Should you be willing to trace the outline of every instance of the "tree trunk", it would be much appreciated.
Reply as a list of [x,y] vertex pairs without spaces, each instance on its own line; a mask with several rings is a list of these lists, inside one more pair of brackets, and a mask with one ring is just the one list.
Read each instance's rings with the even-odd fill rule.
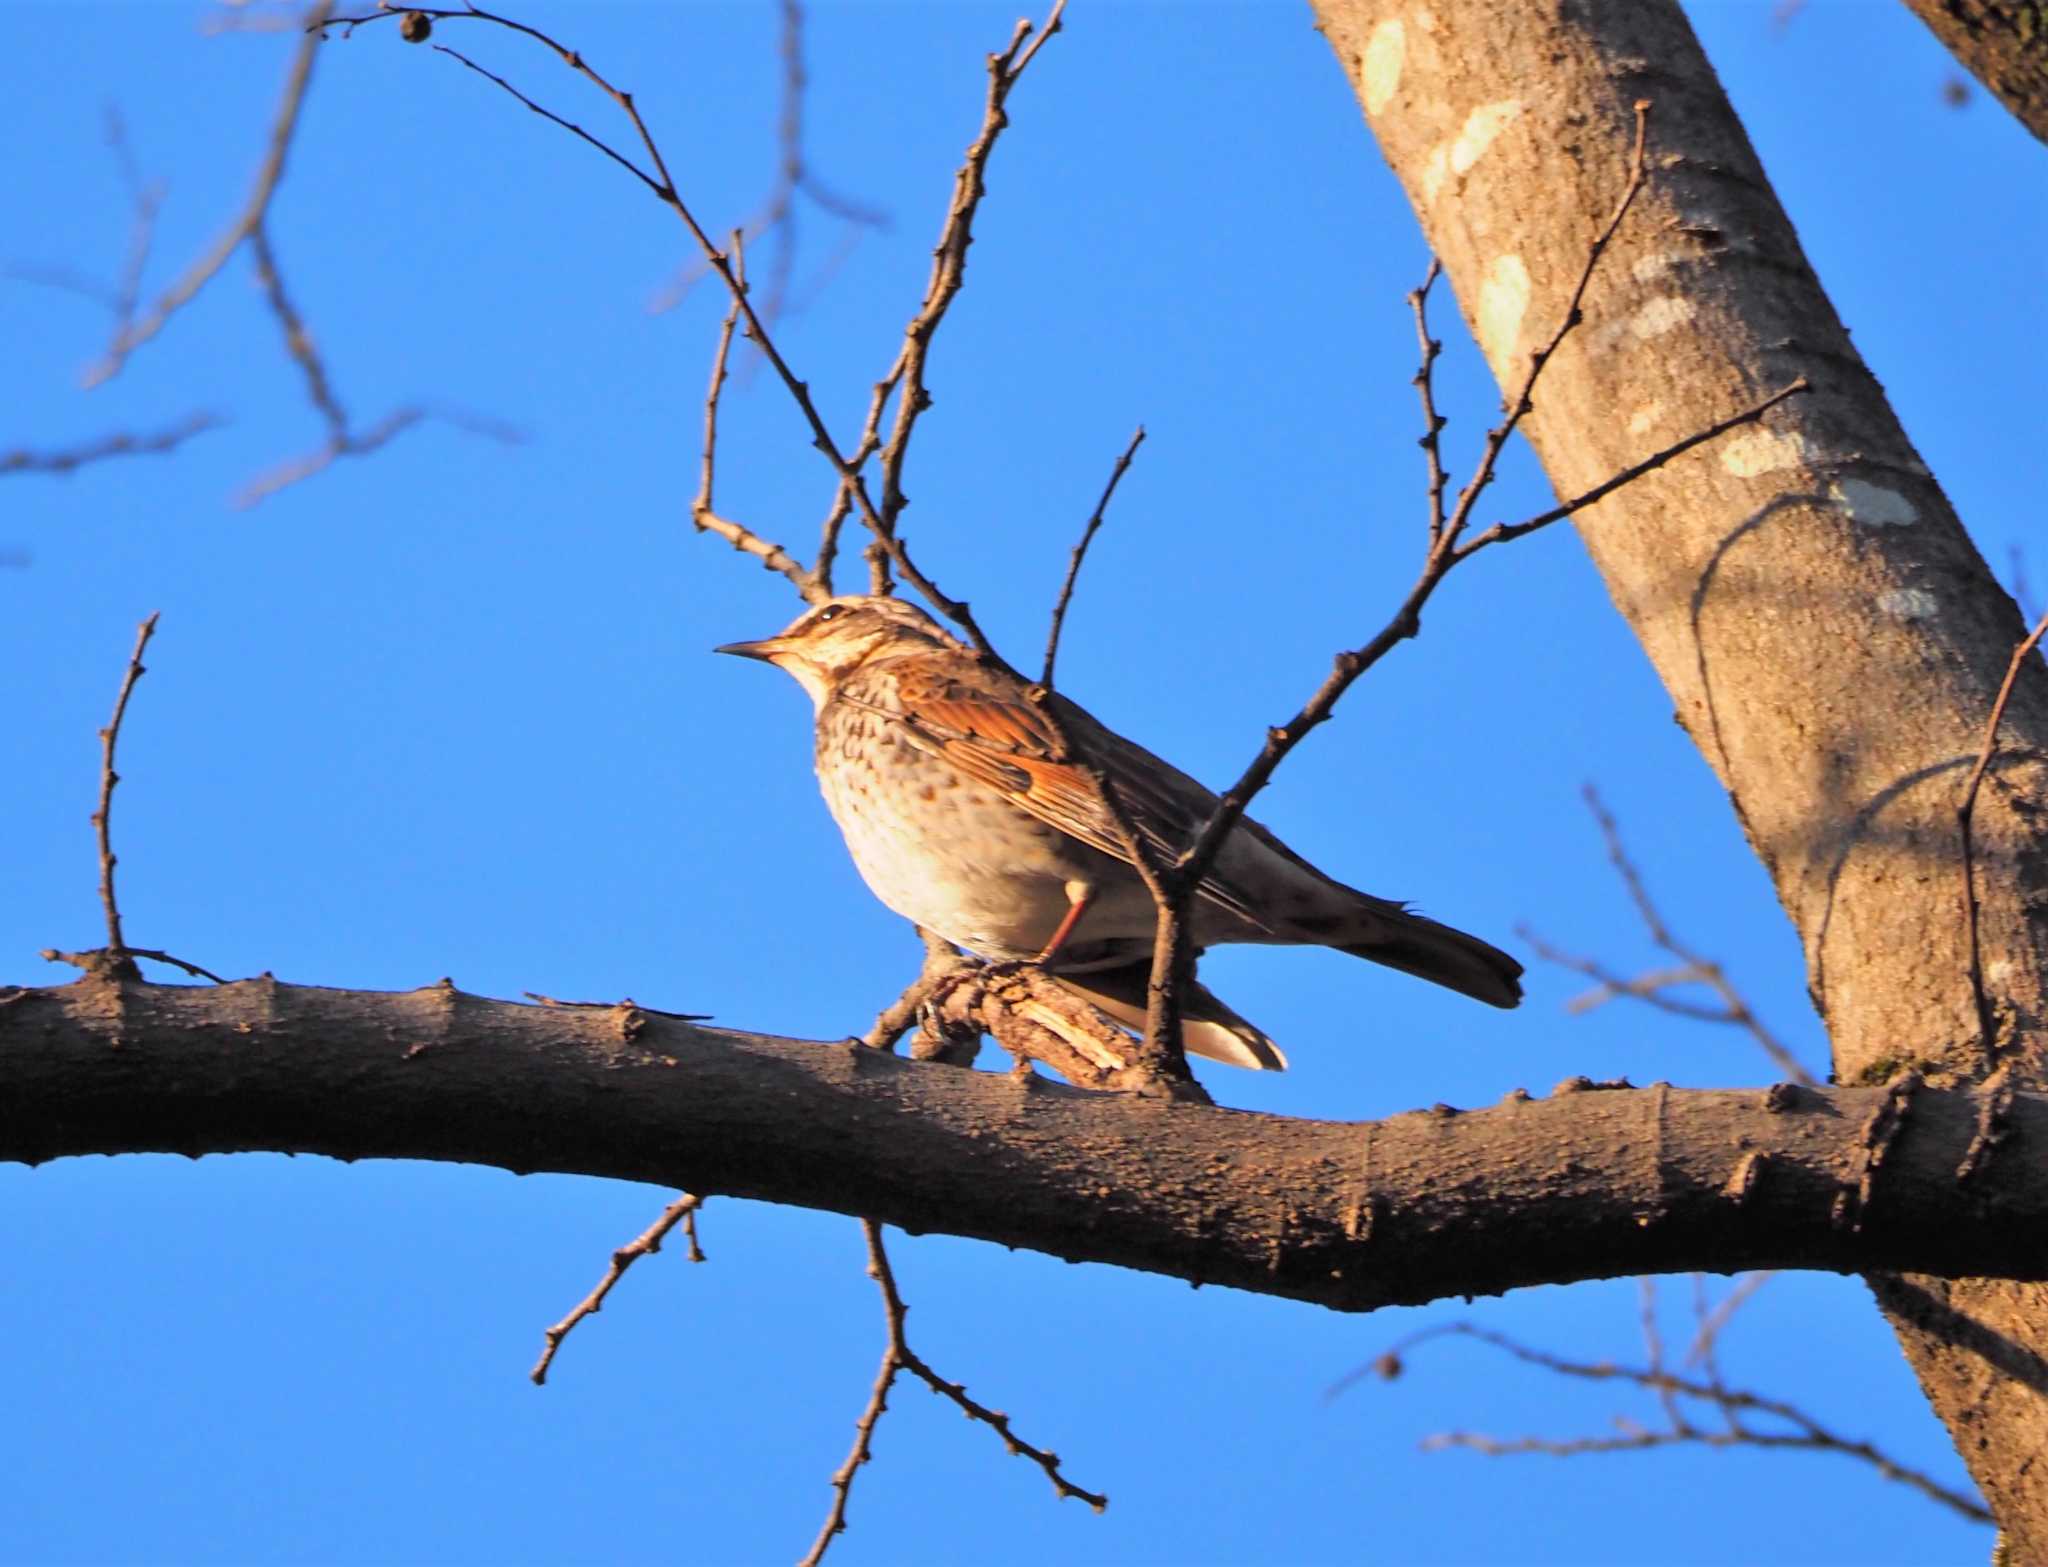
[[[2037,0],[1904,0],[1950,53],[2038,139],[2048,143],[2048,6]],[[2039,178],[2032,170],[2024,177]]]
[[[1962,888],[1957,806],[2010,654],[2025,630],[1853,350],[1686,22],[1672,0],[1440,0],[1424,10],[1380,0],[1313,0],[1315,12],[1502,385],[1515,386],[1559,317],[1595,233],[1627,181],[1636,99],[1650,100],[1649,180],[1586,297],[1583,323],[1549,365],[1524,428],[1560,494],[1576,494],[1646,453],[1803,374],[1815,387],[1747,431],[1651,475],[1577,518],[1580,534],[1672,696],[1679,717],[1721,779],[1803,942],[1811,994],[1831,1035],[1838,1081],[1875,1083],[1912,1064],[1939,1081],[1974,1081],[2004,1066],[2023,1082],[2041,1081],[2048,857],[2032,826],[2048,803],[2048,682],[2030,659],[2005,717],[2003,750],[1975,811],[1983,991],[1977,994]],[[1877,1277],[1872,1285],[2020,1561],[2048,1558],[2048,1351],[2048,1292],[2035,1286]]]

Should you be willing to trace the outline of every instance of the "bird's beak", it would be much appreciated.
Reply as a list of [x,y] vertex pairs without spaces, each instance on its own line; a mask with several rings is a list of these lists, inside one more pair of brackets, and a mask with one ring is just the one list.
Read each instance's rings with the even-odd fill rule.
[[784,650],[784,639],[777,637],[752,641],[742,641],[725,644],[712,649],[715,653],[739,656],[770,662]]

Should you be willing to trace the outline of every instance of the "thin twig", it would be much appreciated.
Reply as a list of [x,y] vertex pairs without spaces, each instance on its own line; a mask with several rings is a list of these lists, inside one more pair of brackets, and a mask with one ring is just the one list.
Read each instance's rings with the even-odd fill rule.
[[1905,1485],[1973,1522],[1993,1524],[1992,1514],[1978,1501],[1886,1456],[1871,1443],[1844,1439],[1824,1430],[1793,1433],[1758,1432],[1746,1429],[1718,1432],[1692,1428],[1682,1432],[1636,1430],[1612,1437],[1590,1437],[1562,1440],[1533,1437],[1503,1440],[1476,1433],[1446,1431],[1424,1441],[1424,1450],[1464,1449],[1490,1456],[1537,1454],[1560,1457],[1636,1451],[1689,1444],[1713,1448],[1751,1447],[1763,1450],[1834,1452],[1869,1464],[1882,1478]]
[[[1520,386],[1506,405],[1506,418],[1489,432],[1472,475],[1460,492],[1451,515],[1431,540],[1420,575],[1387,625],[1364,647],[1337,655],[1330,673],[1294,717],[1269,731],[1257,756],[1220,800],[1201,830],[1182,851],[1174,868],[1177,894],[1185,902],[1256,795],[1266,786],[1277,767],[1314,728],[1327,721],[1348,687],[1396,646],[1420,632],[1420,611],[1446,574],[1468,556],[1457,548],[1478,498],[1491,481],[1501,452],[1524,414],[1531,409],[1534,387],[1562,340],[1581,320],[1580,303],[1597,265],[1644,182],[1648,103],[1639,100],[1636,106],[1636,136],[1629,177],[1612,215],[1594,239],[1554,332],[1544,346],[1534,352]],[[1413,297],[1420,332],[1427,341],[1423,289]]]
[[1710,1309],[1701,1310],[1704,1300],[1704,1275],[1694,1275],[1696,1289],[1702,1292],[1695,1297],[1696,1332],[1684,1358],[1685,1365],[1700,1365],[1717,1385],[1719,1376],[1716,1360],[1719,1337],[1737,1312],[1761,1289],[1777,1276],[1776,1270],[1759,1270],[1742,1275]]
[[250,0],[215,0],[220,9],[203,17],[199,30],[208,37],[233,32],[268,33],[292,30],[302,25],[300,18],[291,13],[302,8],[279,0],[260,9]]
[[[417,7],[404,14],[435,20],[479,21],[500,25],[535,40],[606,94],[629,119],[654,169],[651,175],[591,134],[543,108],[500,77],[440,46],[436,46],[498,85],[525,106],[595,146],[631,172],[680,219],[741,310],[746,336],[761,349],[810,426],[812,441],[848,488],[863,520],[887,554],[896,571],[942,614],[955,622],[980,653],[1007,669],[965,602],[950,598],[916,566],[870,497],[862,474],[833,438],[809,392],[775,344],[760,311],[751,302],[726,253],[715,245],[682,197],[666,161],[630,93],[615,86],[591,66],[582,55],[529,25],[473,7],[460,11]],[[352,28],[396,16],[397,11],[386,10],[364,16],[331,19],[321,25]],[[1036,52],[1036,45],[1018,54],[1013,38],[1014,76]],[[1049,25],[1056,24],[1063,0],[1057,0]]]
[[1103,522],[1107,507],[1118,485],[1146,436],[1145,428],[1140,424],[1114,467],[1095,508],[1071,554],[1068,566],[1052,612],[1040,683],[1049,690],[1054,687],[1054,668],[1065,617],[1078,576],[1089,546]]
[[[907,499],[900,490],[901,472],[916,419],[932,400],[922,384],[922,366],[936,328],[963,284],[973,221],[986,190],[985,173],[996,142],[1009,123],[1004,106],[1011,89],[1043,43],[1060,29],[1065,0],[1058,0],[1028,49],[1018,50],[1032,31],[1028,22],[1020,21],[1006,49],[989,57],[989,85],[982,124],[958,171],[923,298],[891,366],[874,385],[859,439],[849,457],[855,471],[883,446],[881,427],[891,396],[898,393],[897,414],[883,459],[885,472],[883,516],[891,528]],[[840,530],[853,508],[856,488],[843,477],[823,525],[815,577],[829,594]],[[870,589],[876,592],[888,591],[887,555],[870,547]]]
[[1995,1024],[1983,973],[1980,925],[1981,909],[1975,881],[1974,811],[1981,786],[1992,764],[2000,725],[2023,663],[2048,630],[2048,613],[2044,613],[2014,650],[1986,725],[1982,746],[1956,812],[1960,835],[1963,887],[1963,909],[1968,946],[1971,985],[1980,1028],[1980,1047],[1988,1060],[1997,1056]]
[[334,438],[344,438],[350,421],[334,390],[325,365],[316,350],[304,320],[286,290],[265,221],[258,221],[248,234],[257,280],[283,333],[288,355],[301,370],[311,402]]
[[114,318],[114,330],[121,333],[132,322],[141,279],[151,248],[156,222],[166,190],[163,181],[144,181],[127,139],[125,125],[117,107],[110,103],[103,108],[104,136],[130,201],[130,226],[128,242],[116,283],[108,286],[71,268],[12,263],[0,268],[0,276],[69,292],[91,300],[105,307]]
[[1732,430],[1757,421],[1772,408],[1794,396],[1811,390],[1811,383],[1802,375],[1740,411],[1664,448],[1570,500],[1526,520],[1512,524],[1496,524],[1470,539],[1459,551],[1460,559],[1492,544],[1515,540],[1588,508],[1610,494],[1689,451]]
[[102,744],[102,762],[98,803],[91,819],[96,834],[100,869],[99,893],[107,924],[109,972],[124,980],[140,980],[140,972],[126,950],[115,890],[116,857],[111,844],[110,815],[114,790],[120,779],[115,767],[117,741],[132,691],[146,669],[141,658],[157,626],[160,612],[152,612],[139,624],[136,640],[117,695],[110,722],[98,733]]
[[1329,1390],[1331,1397],[1368,1375],[1397,1376],[1404,1369],[1406,1356],[1425,1342],[1452,1337],[1475,1339],[1535,1367],[1563,1376],[1588,1381],[1620,1381],[1660,1395],[1694,1400],[1733,1415],[1749,1414],[1773,1417],[1795,1428],[1791,1431],[1758,1431],[1734,1421],[1726,1431],[1712,1431],[1684,1419],[1659,1432],[1627,1424],[1621,1436],[1556,1439],[1534,1437],[1506,1440],[1468,1432],[1446,1432],[1424,1439],[1425,1451],[1459,1447],[1492,1455],[1542,1453],[1557,1456],[1636,1450],[1683,1444],[1720,1448],[1745,1447],[1834,1452],[1867,1464],[1884,1478],[1907,1486],[1975,1522],[1991,1523],[1991,1515],[1976,1498],[1947,1487],[1924,1473],[1889,1457],[1872,1443],[1844,1438],[1789,1402],[1688,1377],[1656,1367],[1634,1367],[1607,1362],[1577,1362],[1543,1351],[1466,1320],[1433,1325],[1405,1338],[1368,1365],[1353,1372]]
[[[1580,499],[1513,528],[1497,527],[1467,544],[1462,540],[1480,496],[1491,482],[1504,447],[1533,405],[1533,389],[1563,340],[1582,321],[1581,304],[1596,269],[1645,182],[1648,100],[1637,100],[1635,137],[1628,181],[1609,218],[1589,245],[1586,259],[1550,339],[1532,353],[1520,386],[1505,404],[1505,418],[1488,433],[1473,472],[1441,527],[1433,532],[1419,577],[1386,625],[1364,646],[1337,654],[1327,677],[1293,718],[1268,730],[1264,745],[1171,866],[1168,891],[1183,912],[1224,841],[1277,768],[1310,731],[1327,721],[1348,687],[1398,645],[1420,633],[1422,609],[1448,572],[1485,546],[1521,536],[1611,492],[1617,483],[1603,484]],[[1177,1017],[1179,960],[1171,945],[1167,903],[1163,898],[1152,985],[1152,1008],[1165,1015],[1157,1023],[1148,1017],[1148,1037],[1165,1037]],[[1410,295],[1425,353],[1420,377],[1428,379],[1433,361],[1426,317],[1426,284]],[[1631,479],[1699,442],[1694,438],[1624,472]],[[1698,438],[1704,439],[1760,415],[1774,398]],[[1424,404],[1433,422],[1433,395]],[[1780,397],[1805,388],[1798,382]]]
[[609,1268],[592,1291],[558,1322],[544,1331],[544,1349],[528,1376],[537,1385],[544,1385],[551,1365],[564,1339],[582,1320],[600,1311],[608,1294],[632,1265],[642,1257],[660,1251],[662,1243],[680,1222],[685,1225],[689,1247],[688,1258],[692,1263],[706,1260],[698,1244],[694,1215],[705,1200],[699,1195],[686,1193],[668,1205],[654,1223],[634,1239],[613,1252]]
[[1433,386],[1433,369],[1443,347],[1429,332],[1426,312],[1429,293],[1441,273],[1441,261],[1433,255],[1422,283],[1408,296],[1416,327],[1421,359],[1414,381],[1424,417],[1425,432],[1418,442],[1424,453],[1427,471],[1427,513],[1429,541],[1434,544],[1443,531],[1445,520],[1444,496],[1448,481],[1442,460],[1441,433],[1448,421],[1436,409]]
[[109,103],[105,110],[106,138],[130,197],[131,217],[129,241],[112,302],[117,333],[132,325],[143,275],[152,246],[156,221],[166,191],[163,181],[145,181],[128,142],[124,122],[117,108]]
[[[715,507],[714,488],[717,423],[731,342],[739,315],[737,299],[726,311],[717,340],[705,401],[700,487],[691,509],[692,525],[700,532],[710,531],[725,539],[736,550],[757,557],[766,569],[783,574],[808,602],[825,596],[815,592],[811,574],[779,545],[766,540],[749,529],[718,514]],[[734,271],[743,289],[747,287],[743,232],[735,230],[730,241]]]
[[[1582,797],[1601,831],[1608,858],[1654,945],[1679,961],[1679,967],[1628,978],[1617,974],[1595,960],[1566,953],[1523,923],[1515,928],[1541,959],[1593,979],[1599,988],[1572,999],[1567,1010],[1584,1013],[1617,998],[1635,999],[1671,1015],[1739,1028],[1748,1033],[1787,1080],[1818,1087],[1817,1079],[1760,1019],[1744,994],[1727,977],[1722,967],[1676,937],[1648,892],[1645,881],[1626,848],[1617,821],[1591,783],[1582,787]],[[1669,993],[1672,987],[1692,983],[1708,986],[1719,999],[1719,1006],[1703,1005]]]
[[306,11],[303,36],[290,67],[255,182],[240,214],[204,253],[156,301],[141,319],[121,321],[103,358],[84,373],[84,385],[94,387],[119,373],[135,350],[156,336],[174,315],[218,273],[239,246],[260,228],[285,168],[286,157],[298,125],[323,27],[332,13],[332,0],[319,0]]
[[[789,295],[798,244],[797,198],[801,196],[846,223],[846,237],[811,282],[813,289],[842,264],[865,228],[888,229],[890,215],[834,191],[811,169],[805,147],[804,123],[807,83],[803,43],[804,9],[799,0],[780,0],[781,31],[778,52],[783,68],[777,128],[778,160],[776,177],[766,198],[739,229],[750,244],[772,240],[761,314],[772,322],[794,308]],[[712,269],[701,258],[683,269],[650,300],[649,312],[659,314],[674,308]]]
[[1056,0],[1036,35],[1028,19],[1020,19],[1006,48],[988,58],[989,81],[982,126],[955,177],[953,195],[937,246],[923,301],[908,326],[897,364],[901,385],[890,435],[880,454],[882,482],[876,544],[870,551],[873,592],[888,590],[888,563],[897,553],[886,548],[908,499],[902,488],[902,475],[915,422],[933,402],[926,385],[926,365],[935,332],[964,281],[975,213],[986,191],[986,170],[995,145],[1008,120],[1005,106],[1010,93],[1044,43],[1061,30],[1065,0]]
[[834,1497],[822,1528],[798,1567],[817,1567],[834,1537],[846,1529],[846,1508],[855,1474],[872,1456],[872,1433],[887,1405],[887,1396],[898,1373],[907,1371],[956,1405],[969,1419],[987,1425],[998,1434],[1010,1454],[1029,1459],[1044,1472],[1059,1497],[1080,1499],[1100,1514],[1109,1498],[1074,1485],[1062,1473],[1057,1455],[1034,1447],[1013,1433],[1007,1414],[991,1409],[967,1395],[964,1384],[951,1383],[934,1371],[908,1344],[905,1326],[908,1308],[900,1294],[886,1250],[881,1226],[876,1220],[860,1220],[868,1252],[868,1274],[877,1284],[884,1310],[887,1344],[867,1403],[857,1422],[854,1445],[830,1480]]
[[871,1460],[873,1431],[887,1407],[887,1396],[901,1367],[892,1342],[886,1345],[866,1404],[856,1422],[855,1439],[847,1455],[829,1479],[833,1499],[821,1529],[797,1567],[818,1567],[834,1538],[846,1530],[846,1511],[853,1481],[860,1467]]
[[[437,44],[432,46],[437,52],[447,55],[496,84],[531,111],[575,135],[636,177],[658,197],[667,202],[673,194],[666,185],[602,139],[536,102],[506,80],[451,47]],[[497,21],[538,38],[544,36],[504,18],[477,11],[477,19]],[[565,59],[570,59],[572,52],[555,46]]]
[[69,474],[82,467],[117,456],[154,455],[172,452],[192,437],[221,426],[223,422],[213,414],[202,412],[190,415],[178,424],[146,436],[121,432],[78,447],[54,451],[17,450],[0,453],[0,475],[19,473]]
[[[727,362],[733,334],[739,316],[739,307],[736,301],[726,310],[717,340],[704,404],[703,435],[699,490],[692,509],[694,519],[715,510],[715,464],[717,440],[717,420],[724,385],[727,379]],[[730,241],[735,273],[743,289],[747,286],[743,233],[735,229]],[[701,531],[703,523],[699,520],[697,524]]]
[[340,459],[370,455],[410,429],[436,418],[474,434],[487,436],[506,444],[520,444],[524,435],[509,426],[482,416],[458,412],[437,412],[419,404],[394,409],[366,430],[355,432],[304,319],[288,293],[265,219],[258,220],[248,237],[258,283],[283,336],[286,352],[301,372],[309,400],[328,430],[325,440],[310,453],[281,464],[244,485],[232,499],[237,509],[248,509],[288,487],[320,473]]
[[1649,1370],[1661,1380],[1655,1390],[1673,1431],[1686,1431],[1691,1427],[1678,1406],[1676,1395],[1667,1383],[1662,1382],[1665,1372],[1662,1339],[1657,1320],[1657,1284],[1654,1277],[1646,1275],[1638,1279],[1639,1301],[1639,1318]]
[[331,435],[311,452],[289,460],[253,478],[234,493],[230,502],[238,509],[250,509],[283,490],[323,472],[339,460],[371,455],[405,432],[428,423],[440,423],[511,446],[523,443],[526,434],[516,427],[499,420],[459,409],[409,405],[395,409],[362,432]]
[[127,955],[144,958],[176,968],[194,977],[206,979],[217,985],[227,985],[229,981],[210,970],[166,952],[155,949],[126,948]]

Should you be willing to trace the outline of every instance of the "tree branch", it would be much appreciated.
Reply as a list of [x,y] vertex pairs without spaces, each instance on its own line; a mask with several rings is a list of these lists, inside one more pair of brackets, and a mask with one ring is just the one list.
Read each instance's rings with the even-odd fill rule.
[[[1715,1448],[1747,1447],[1836,1453],[1868,1465],[1885,1479],[1905,1485],[1973,1522],[1990,1523],[1992,1517],[1980,1502],[1887,1455],[1871,1442],[1841,1436],[1795,1405],[1779,1399],[1670,1372],[1654,1356],[1647,1367],[1578,1361],[1541,1350],[1468,1322],[1457,1321],[1417,1332],[1374,1364],[1401,1365],[1406,1353],[1428,1340],[1455,1337],[1472,1338],[1542,1370],[1580,1380],[1622,1382],[1657,1394],[1667,1414],[1667,1428],[1653,1431],[1616,1418],[1620,1431],[1614,1436],[1500,1438],[1468,1431],[1450,1431],[1425,1438],[1424,1450],[1462,1448],[1490,1456],[1537,1454],[1564,1457],[1692,1444]],[[1730,1421],[1728,1430],[1700,1428],[1678,1410],[1676,1400],[1683,1398],[1706,1404]],[[1784,1422],[1791,1430],[1756,1430],[1740,1423],[1744,1414],[1765,1416]]]
[[544,1331],[544,1348],[528,1376],[536,1386],[545,1385],[547,1375],[563,1341],[583,1320],[601,1311],[609,1294],[638,1259],[657,1252],[678,1223],[685,1224],[691,1262],[706,1261],[696,1236],[695,1215],[704,1200],[695,1194],[685,1192],[669,1204],[645,1231],[613,1252],[609,1266],[597,1285],[563,1318]]
[[265,153],[244,208],[207,251],[157,299],[147,314],[135,320],[132,307],[117,316],[115,335],[103,358],[84,372],[84,385],[92,388],[120,373],[132,353],[157,335],[175,313],[186,305],[211,281],[245,240],[261,227],[285,169],[286,159],[298,126],[320,40],[319,29],[333,10],[331,0],[318,0],[305,12],[304,33],[287,73],[285,85],[274,116]]
[[100,873],[99,892],[108,932],[107,962],[124,978],[140,978],[132,958],[127,954],[116,895],[114,870],[117,862],[111,839],[111,803],[119,777],[115,764],[116,747],[130,697],[141,675],[147,671],[142,658],[158,623],[159,612],[152,612],[139,624],[134,647],[119,689],[109,724],[98,732],[103,751],[98,801],[91,819],[96,835]]
[[26,472],[68,474],[84,466],[114,457],[132,455],[156,455],[172,452],[193,436],[218,427],[221,421],[209,413],[197,413],[168,428],[148,435],[120,432],[82,446],[45,452],[24,448],[0,453],[0,475]]
[[1074,548],[1051,614],[1040,684],[1049,689],[1054,686],[1054,670],[1065,618],[1078,577],[1089,547],[1102,524],[1108,505],[1146,436],[1145,428],[1140,424],[1114,466],[1105,487]]
[[1796,1267],[2043,1279],[2048,1265],[2037,1238],[2048,1223],[2048,1096],[2015,1092],[1997,1106],[1998,1138],[1956,1179],[1980,1138],[1984,1095],[1957,1090],[1596,1091],[1581,1079],[1543,1101],[1516,1095],[1490,1110],[1416,1112],[1369,1125],[1283,1119],[902,1060],[855,1042],[831,1045],[705,1029],[631,1007],[538,1008],[465,995],[445,983],[405,994],[358,993],[247,980],[216,988],[153,986],[90,975],[67,986],[0,991],[0,1158],[34,1163],[66,1155],[270,1150],[459,1161],[643,1181],[674,1189],[767,1199],[1354,1310],[1638,1272]]
[[885,1348],[870,1395],[857,1422],[854,1443],[828,1483],[834,1495],[824,1522],[799,1567],[818,1567],[836,1536],[847,1529],[846,1512],[854,1479],[862,1466],[872,1460],[873,1434],[888,1405],[888,1396],[899,1374],[907,1372],[921,1380],[935,1394],[951,1400],[969,1420],[992,1428],[1011,1455],[1029,1459],[1044,1472],[1059,1498],[1085,1500],[1098,1514],[1106,1508],[1108,1498],[1075,1485],[1061,1470],[1059,1457],[1016,1436],[1006,1415],[968,1396],[964,1383],[949,1382],[909,1345],[906,1326],[908,1307],[898,1289],[880,1224],[864,1218],[860,1223],[868,1250],[868,1276],[875,1281],[883,1303],[886,1337]]

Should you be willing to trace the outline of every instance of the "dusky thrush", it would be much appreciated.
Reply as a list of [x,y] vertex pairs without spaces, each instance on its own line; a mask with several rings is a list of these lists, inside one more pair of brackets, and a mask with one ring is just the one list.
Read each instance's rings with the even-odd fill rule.
[[[1218,804],[1213,792],[1054,693],[1046,693],[984,659],[914,606],[896,597],[845,596],[814,605],[779,635],[715,650],[771,662],[797,679],[816,707],[815,764],[823,793],[861,875],[881,902],[918,925],[995,962],[1031,961],[1125,1026],[1142,1029],[1157,913],[1096,778],[1107,778],[1130,825],[1165,859],[1183,852]],[[1521,964],[1489,943],[1328,878],[1248,816],[1230,832],[1199,888],[1189,915],[1195,949],[1223,942],[1322,945],[1399,969],[1498,1007],[1519,1003]],[[1187,987],[1182,1041],[1189,1052],[1244,1068],[1283,1070],[1286,1058],[1267,1036],[1197,983]]]

